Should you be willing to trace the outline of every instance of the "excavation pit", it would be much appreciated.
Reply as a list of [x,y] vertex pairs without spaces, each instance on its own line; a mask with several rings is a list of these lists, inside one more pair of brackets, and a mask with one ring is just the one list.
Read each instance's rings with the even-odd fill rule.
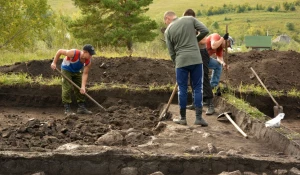
[[[225,171],[229,172],[238,170],[243,173],[274,174],[281,172],[293,173],[300,169],[299,146],[299,131],[295,123],[296,117],[289,123],[291,109],[297,110],[298,98],[290,108],[286,104],[291,101],[290,96],[284,103],[281,96],[278,100],[286,110],[286,117],[280,128],[266,128],[264,124],[269,118],[273,105],[267,97],[259,97],[241,93],[239,98],[244,99],[267,115],[264,119],[257,119],[228,103],[222,96],[214,98],[217,113],[211,116],[202,115],[209,124],[208,127],[193,126],[195,111],[187,110],[188,127],[174,124],[171,119],[159,122],[159,115],[169,98],[175,84],[175,75],[172,61],[152,59],[126,57],[117,59],[95,58],[89,78],[89,88],[98,84],[106,86],[97,90],[88,90],[89,95],[109,111],[104,112],[87,98],[87,107],[95,113],[91,115],[64,116],[61,101],[61,87],[42,85],[38,83],[10,85],[0,85],[0,119],[1,143],[0,147],[2,159],[0,174],[32,174],[38,172],[50,174],[150,174],[159,171],[165,174],[219,174]],[[51,60],[43,60],[0,67],[1,73],[7,74],[25,72],[30,77],[38,77],[41,73],[45,79],[60,75],[50,69]],[[234,127],[230,122],[221,122],[216,119],[218,114],[228,111],[232,112],[234,120],[247,135],[248,139],[244,138]],[[233,85],[239,85],[240,78],[231,75],[239,63],[235,58],[241,54],[232,55],[232,71],[229,76]],[[169,111],[173,119],[179,116],[176,95]],[[255,80],[244,78],[246,83],[253,84]],[[258,103],[262,99],[266,99],[265,106]],[[72,103],[72,109],[76,110],[78,104]],[[254,52],[249,56],[256,56],[262,54]],[[279,88],[266,83],[273,90]],[[254,62],[248,62],[255,68]],[[250,72],[246,66],[247,72],[247,77]],[[274,52],[261,53],[267,55]]]

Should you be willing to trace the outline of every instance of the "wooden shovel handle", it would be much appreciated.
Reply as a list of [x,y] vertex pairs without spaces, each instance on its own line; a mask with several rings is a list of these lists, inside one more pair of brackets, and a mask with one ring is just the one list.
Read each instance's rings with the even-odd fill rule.
[[[60,73],[63,77],[73,85],[79,90],[80,90],[80,87],[71,80],[59,70],[60,69],[55,68],[56,71]],[[98,106],[104,110],[105,111],[107,110],[102,106],[90,96],[86,93],[84,95],[86,96]]]
[[173,99],[178,87],[177,81],[175,85],[175,86],[169,100],[166,108],[165,112],[167,112]]
[[246,133],[244,133],[242,129],[235,123],[227,113],[224,113],[227,118],[235,127],[246,139],[248,137]]
[[279,105],[272,95],[268,90],[257,74],[251,66],[250,68],[258,80],[267,92],[273,101],[276,105],[276,106],[280,106]]
[[177,81],[175,85],[175,86],[171,95],[168,102],[166,107],[162,112],[159,117],[160,122],[165,116],[168,111],[170,105],[173,99],[178,86]]

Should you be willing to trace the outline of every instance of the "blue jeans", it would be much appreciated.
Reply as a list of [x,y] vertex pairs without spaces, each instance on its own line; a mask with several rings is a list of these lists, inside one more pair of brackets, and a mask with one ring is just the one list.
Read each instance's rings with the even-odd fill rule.
[[218,86],[220,79],[222,71],[222,66],[216,59],[212,58],[211,57],[209,61],[208,68],[213,70],[212,73],[210,83],[211,87],[213,88],[217,86]]
[[176,80],[178,84],[178,98],[180,109],[186,109],[187,102],[188,86],[188,80],[189,80],[188,76],[190,73],[191,84],[194,96],[194,103],[195,107],[202,107],[202,103],[203,83],[203,65],[201,64],[195,64],[197,65],[192,65],[184,67],[178,68],[176,68]]

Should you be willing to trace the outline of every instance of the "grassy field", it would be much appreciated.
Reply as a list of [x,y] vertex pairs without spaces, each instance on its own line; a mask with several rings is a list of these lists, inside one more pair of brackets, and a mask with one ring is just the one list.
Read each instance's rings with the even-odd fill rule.
[[[266,34],[272,35],[274,38],[281,34],[287,34],[292,37],[296,37],[300,38],[300,20],[297,19],[300,15],[300,6],[296,6],[296,11],[289,11],[287,12],[283,11],[283,2],[295,2],[295,0],[289,0],[285,1],[281,0],[264,0],[266,1],[253,0],[249,1],[245,0],[233,0],[225,1],[217,0],[213,3],[214,7],[223,7],[224,3],[227,5],[241,5],[248,3],[251,7],[255,7],[258,3],[265,7],[272,5],[274,6],[280,4],[281,7],[280,12],[252,11],[244,13],[233,13],[209,16],[201,16],[197,18],[204,23],[213,32],[211,24],[216,21],[219,25],[218,33],[222,34],[225,33],[225,27],[227,23],[229,27],[228,30],[230,34],[236,41],[235,47],[242,45],[241,49],[246,47],[242,46],[244,36],[251,30],[262,30]],[[209,1],[200,0],[154,0],[152,4],[149,6],[149,10],[146,14],[159,23],[161,28],[163,25],[162,20],[164,12],[170,10],[175,11],[179,17],[186,9],[191,8],[195,11],[207,9],[213,5]],[[46,50],[42,48],[34,52],[23,53],[17,52],[3,52],[0,61],[0,65],[4,65],[36,59],[48,59],[53,57],[57,50],[57,48],[50,50]],[[134,44],[134,49],[133,56],[169,59],[169,56],[167,51],[161,41],[162,35],[161,33],[157,39],[151,42],[140,44],[138,43]],[[74,5],[73,0],[49,0],[48,3],[54,11],[69,15],[73,18],[76,18],[79,14],[79,10]],[[128,55],[125,50],[121,51],[116,51],[110,48],[97,48],[102,50],[97,50],[98,56],[115,57]],[[299,43],[295,45],[288,45],[282,49],[291,49],[299,52],[300,48]],[[295,29],[291,31],[288,30],[285,25],[288,22],[294,24]],[[72,46],[72,48],[80,48],[77,46]]]
[[[226,5],[242,5],[248,3],[251,7],[255,7],[258,3],[265,7],[270,6],[274,6],[280,4],[281,8],[279,12],[256,11],[252,11],[244,13],[234,13],[218,15],[208,16],[201,16],[197,18],[204,23],[208,28],[211,28],[210,24],[214,22],[218,22],[221,32],[223,28],[225,33],[226,24],[229,24],[229,29],[230,35],[239,37],[245,34],[250,27],[261,29],[265,30],[265,35],[269,34],[274,36],[280,34],[299,35],[298,31],[300,30],[300,22],[298,18],[300,14],[300,7],[296,5],[296,11],[292,12],[291,11],[287,12],[283,11],[283,2],[293,2],[296,0],[289,0],[285,1],[281,0],[264,0],[266,1],[253,0],[249,1],[245,0],[232,0],[226,1],[216,0],[213,5],[215,7],[222,7],[226,2]],[[181,0],[172,1],[170,0],[154,0],[154,3],[149,6],[149,10],[147,13],[151,18],[161,22],[165,11],[171,10],[175,12],[180,17],[184,11],[189,8],[193,9],[195,12],[205,10],[212,6],[211,2],[202,0],[203,1],[189,0],[191,1]],[[295,27],[294,31],[290,31],[284,26],[288,22],[293,23]],[[225,17],[231,20],[224,21]]]
[[[218,22],[221,32],[223,28],[225,33],[225,25],[228,24],[229,26],[229,31],[232,36],[240,37],[244,35],[250,27],[264,30],[266,34],[272,35],[274,36],[280,34],[287,34],[291,36],[299,35],[300,25],[300,21],[297,19],[300,15],[300,6],[296,6],[296,11],[292,12],[291,11],[287,12],[283,11],[283,2],[295,2],[295,0],[267,0],[263,1],[257,0],[232,0],[226,1],[216,0],[212,5],[210,1],[198,0],[188,0],[190,1],[182,0],[154,0],[152,4],[149,6],[149,10],[146,14],[161,24],[164,12],[170,10],[174,11],[179,17],[186,9],[191,8],[195,11],[201,10],[199,11],[205,10],[212,6],[217,7],[222,7],[224,4],[229,5],[242,5],[248,3],[252,8],[259,4],[265,7],[269,6],[273,6],[280,4],[280,12],[252,11],[244,13],[234,13],[218,15],[209,16],[205,16],[197,17],[210,29],[213,22]],[[55,11],[59,11],[66,12],[70,14],[77,13],[76,7],[74,5],[72,0],[48,0],[49,4],[52,6]],[[293,23],[296,28],[292,31],[288,30],[285,25],[288,22]],[[229,19],[231,20],[224,21],[225,18]]]

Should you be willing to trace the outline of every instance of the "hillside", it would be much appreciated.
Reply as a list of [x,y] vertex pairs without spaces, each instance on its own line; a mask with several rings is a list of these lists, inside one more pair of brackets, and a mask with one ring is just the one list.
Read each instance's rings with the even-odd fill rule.
[[[237,42],[238,45],[241,44],[245,34],[253,33],[256,34],[260,32],[263,35],[269,34],[275,37],[281,34],[287,34],[292,37],[298,36],[300,38],[298,31],[300,30],[300,21],[297,19],[300,14],[300,6],[296,6],[296,11],[289,11],[287,12],[283,10],[283,2],[295,2],[295,0],[289,0],[285,1],[281,0],[269,0],[263,1],[255,0],[251,0],[251,2],[244,0],[231,0],[227,1],[217,1],[212,6],[221,8],[225,5],[243,5],[247,3],[253,8],[258,4],[264,7],[280,5],[280,9],[278,12],[256,11],[254,10],[242,13],[229,13],[220,15],[204,16],[198,16],[198,19],[202,21],[210,30],[212,32],[225,33],[225,25],[228,23],[230,35],[232,35]],[[195,12],[204,11],[210,8],[212,5],[209,1],[185,0],[154,0],[152,4],[149,7],[149,11],[145,13],[162,25],[162,18],[165,11],[170,10],[175,11],[178,16],[181,16],[185,9],[192,8]],[[48,0],[49,3],[55,11],[67,12],[69,14],[73,14],[77,12],[72,0]],[[294,30],[288,30],[286,26],[287,22],[294,24]],[[218,22],[219,28],[213,28],[212,25],[214,22]]]

